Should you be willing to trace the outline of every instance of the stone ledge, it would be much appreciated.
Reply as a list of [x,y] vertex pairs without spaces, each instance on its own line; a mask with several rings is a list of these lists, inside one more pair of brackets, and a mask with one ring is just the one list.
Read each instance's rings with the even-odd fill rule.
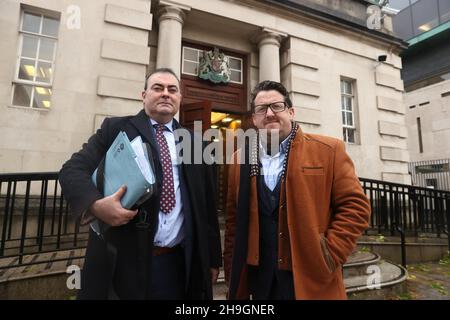
[[101,49],[101,57],[111,59],[134,63],[145,65],[149,65],[150,55],[150,47],[144,46],[118,41],[107,39],[103,39]]
[[123,25],[139,29],[148,30],[148,31],[152,30],[152,20],[153,14],[144,12],[131,9],[110,4],[107,4],[105,10],[105,16],[104,20],[107,22]]
[[102,96],[106,96],[119,98],[123,98],[133,100],[142,100],[140,94],[143,89],[143,82],[109,77],[99,76],[98,81],[97,95]]

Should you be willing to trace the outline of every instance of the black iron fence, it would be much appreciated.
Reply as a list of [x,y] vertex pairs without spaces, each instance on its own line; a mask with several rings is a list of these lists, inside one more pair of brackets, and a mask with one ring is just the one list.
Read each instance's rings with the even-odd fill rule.
[[366,234],[372,232],[378,234],[394,236],[400,236],[402,253],[402,264],[406,266],[405,239],[406,236],[412,236],[416,237],[422,235],[431,234],[437,237],[445,235],[448,240],[449,251],[450,249],[450,238],[448,235],[450,228],[450,191],[439,190],[375,180],[360,178],[363,189],[370,200],[372,211],[369,228],[366,230]]
[[[87,234],[86,227],[80,229],[79,222],[75,217],[69,213],[69,208],[62,194],[58,181],[58,173],[46,173],[0,174],[0,260],[12,262],[7,264],[0,263],[0,270],[13,267],[38,263],[55,262],[48,260],[42,260],[38,262],[30,262],[24,263],[23,258],[27,255],[57,251],[62,250],[82,248],[86,246]],[[13,257],[19,259],[8,259]]]
[[[79,221],[70,213],[58,182],[58,173],[26,173],[22,174],[0,174],[0,260],[15,257],[14,264],[0,265],[0,270],[25,264],[22,259],[26,255],[72,249],[84,248],[87,243],[88,226],[80,228]],[[432,234],[438,237],[447,236],[450,229],[450,191],[445,191],[393,183],[376,180],[360,178],[362,186],[371,203],[372,213],[370,220],[370,225],[366,233],[401,236],[403,261],[405,256],[405,235],[418,236],[424,234]],[[27,264],[50,262],[51,261],[27,262]]]

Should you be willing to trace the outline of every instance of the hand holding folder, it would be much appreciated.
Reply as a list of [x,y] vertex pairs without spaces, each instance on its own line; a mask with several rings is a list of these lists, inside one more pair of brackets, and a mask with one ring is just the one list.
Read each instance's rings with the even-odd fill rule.
[[[122,207],[128,209],[132,209],[137,207],[148,199],[154,194],[156,186],[156,181],[154,171],[154,167],[151,161],[152,157],[148,155],[149,151],[149,147],[143,143],[141,137],[137,136],[131,143],[125,132],[121,131],[116,138],[108,150],[104,158],[92,175],[92,180],[99,190],[105,197],[114,194],[122,185],[126,185],[127,190],[121,199]],[[101,233],[102,229],[97,219],[91,226],[97,233]]]

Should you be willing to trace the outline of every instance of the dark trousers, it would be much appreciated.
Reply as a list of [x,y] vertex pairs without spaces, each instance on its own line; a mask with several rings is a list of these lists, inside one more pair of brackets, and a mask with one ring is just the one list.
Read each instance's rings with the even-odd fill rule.
[[181,248],[174,252],[167,253],[152,257],[151,275],[152,273],[150,292],[150,299],[155,300],[178,300],[185,299],[185,265],[184,252]]
[[275,270],[269,272],[260,267],[249,266],[249,285],[253,300],[295,300],[295,293],[293,281],[293,276],[291,271]]

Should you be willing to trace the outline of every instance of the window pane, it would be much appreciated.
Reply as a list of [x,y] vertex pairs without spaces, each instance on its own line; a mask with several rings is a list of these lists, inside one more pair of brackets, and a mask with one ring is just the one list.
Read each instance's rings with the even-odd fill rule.
[[399,10],[401,10],[409,6],[409,0],[390,0],[389,3],[389,7]]
[[242,72],[238,71],[231,70],[231,73],[230,80],[236,82],[241,83],[241,73]]
[[351,82],[347,81],[344,82],[345,89],[345,93],[350,94],[352,94],[352,89]]
[[439,0],[439,8],[441,21],[440,22],[441,24],[450,20],[450,1],[446,0]]
[[412,6],[412,11],[414,27],[414,32],[416,36],[424,32],[428,31],[432,29],[438,25],[438,19],[437,0],[429,0],[427,1],[420,1],[416,3]]
[[355,130],[353,129],[346,129],[347,131],[347,138],[348,136],[347,142],[351,143],[355,143]]
[[13,100],[12,104],[16,106],[25,106],[29,107],[30,103],[32,87],[27,85],[16,84],[14,87]]
[[194,49],[186,48],[185,46],[184,51],[184,58],[185,60],[196,61],[198,62],[198,51]]
[[343,80],[341,82],[341,93],[348,94],[350,93],[349,87],[349,83],[347,81]]
[[41,40],[39,52],[39,59],[53,61],[54,51],[55,46],[56,42],[54,40],[50,39],[41,38]]
[[36,72],[35,67],[35,62],[34,60],[26,59],[21,59],[20,62],[18,78],[21,79],[26,80],[30,80],[32,81]]
[[184,61],[183,72],[184,73],[196,75],[198,74],[197,72],[197,68],[198,64],[194,62],[186,61]]
[[348,112],[346,114],[347,118],[347,122],[346,122],[348,126],[353,126],[353,120],[352,113]]
[[347,136],[347,129],[345,128],[343,128],[343,139],[346,143],[348,139]]
[[51,18],[47,17],[44,17],[43,21],[42,34],[48,35],[50,36],[57,37],[58,33],[59,21],[56,19]]
[[345,110],[352,111],[352,98],[350,97],[345,97],[345,108],[346,106]]
[[28,13],[24,13],[22,30],[37,33],[39,33],[40,29],[40,25],[41,17],[42,16],[33,14]]
[[50,106],[50,94],[49,89],[41,87],[34,87],[34,92],[33,107],[36,108],[49,108]]
[[393,17],[393,22],[392,20],[394,33],[399,37],[405,40],[412,38],[414,35],[411,18],[411,7],[408,7]]
[[23,34],[23,39],[21,57],[35,58],[36,56],[37,49],[38,43],[38,38],[33,36]]
[[343,125],[347,125],[346,120],[346,116],[344,111],[342,111],[342,121]]
[[231,69],[242,70],[241,61],[241,60],[233,58],[230,57],[229,59],[230,67]]
[[38,62],[36,73],[36,81],[50,83],[51,81],[52,71],[52,67],[51,63],[43,62],[39,61],[41,62]]

